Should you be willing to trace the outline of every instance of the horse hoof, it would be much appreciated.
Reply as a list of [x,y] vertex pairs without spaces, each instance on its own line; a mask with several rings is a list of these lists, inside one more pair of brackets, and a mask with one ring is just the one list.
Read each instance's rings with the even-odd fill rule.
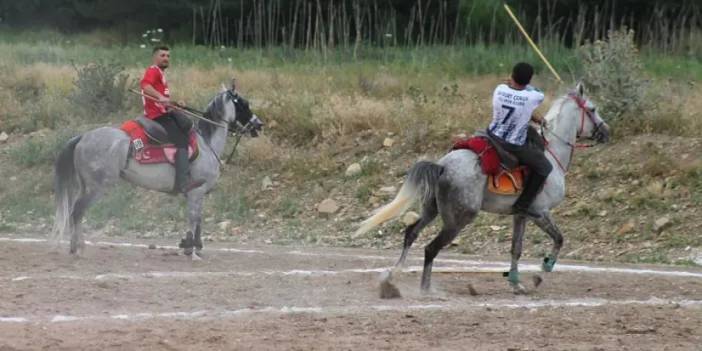
[[513,291],[515,295],[525,295],[527,294],[527,290],[526,289],[523,285],[518,283],[518,284],[511,286],[513,287]]
[[475,289],[472,284],[468,284],[469,295],[470,294],[472,296],[477,296],[478,294],[478,293]]
[[201,261],[202,259],[202,257],[197,253],[192,253],[192,255],[190,255],[192,261]]
[[193,253],[193,248],[191,247],[189,248],[184,248],[183,253],[187,256],[191,256]]
[[392,277],[388,271],[386,274],[381,274],[380,287],[380,299],[397,299],[402,297],[402,294],[400,294],[400,290],[392,282]]
[[552,272],[556,263],[556,259],[551,256],[547,256],[546,258],[545,256],[542,265],[542,271],[547,272]]
[[543,281],[543,278],[541,277],[542,276],[536,275],[532,277],[533,283],[535,288],[538,288]]

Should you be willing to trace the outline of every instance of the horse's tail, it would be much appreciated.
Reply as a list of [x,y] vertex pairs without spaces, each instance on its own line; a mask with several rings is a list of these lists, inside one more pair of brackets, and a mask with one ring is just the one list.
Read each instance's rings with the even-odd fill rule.
[[56,242],[62,239],[67,231],[71,233],[74,231],[73,214],[73,210],[76,201],[80,195],[83,186],[80,178],[76,171],[74,160],[74,153],[76,146],[81,139],[81,136],[76,136],[68,141],[66,145],[59,154],[56,160],[55,165],[54,186],[56,211],[54,225],[52,231],[51,238]]
[[419,196],[423,205],[426,201],[435,197],[435,191],[437,182],[443,171],[443,167],[432,162],[426,161],[419,161],[409,171],[405,182],[393,201],[383,207],[371,217],[361,223],[360,228],[356,231],[355,235],[360,235],[385,222],[401,214],[409,208]]

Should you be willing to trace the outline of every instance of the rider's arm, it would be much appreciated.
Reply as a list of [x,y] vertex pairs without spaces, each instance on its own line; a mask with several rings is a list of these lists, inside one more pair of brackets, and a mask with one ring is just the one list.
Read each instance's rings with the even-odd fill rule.
[[149,84],[143,84],[142,89],[146,95],[150,96],[156,99],[161,103],[167,103],[171,100],[169,98],[162,95],[151,85]]
[[534,123],[542,124],[544,120],[540,113],[536,111],[535,110],[532,114],[531,121],[536,122]]
[[544,94],[540,91],[532,86],[528,86],[528,88],[532,93],[534,98],[531,100],[534,104],[534,111],[532,112],[531,121],[540,124],[544,124],[544,119],[542,115],[535,109],[543,102],[544,98]]

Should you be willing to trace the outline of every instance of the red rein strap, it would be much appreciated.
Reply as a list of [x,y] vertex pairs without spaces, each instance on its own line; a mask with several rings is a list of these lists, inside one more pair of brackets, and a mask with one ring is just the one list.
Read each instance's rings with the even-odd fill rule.
[[[572,97],[580,109],[581,111],[581,123],[580,128],[578,134],[579,136],[583,132],[584,126],[585,116],[587,112],[586,101],[575,94],[569,95]],[[587,148],[595,146],[595,144],[580,144],[576,143],[574,147],[577,148]],[[588,114],[587,114],[589,118],[593,118]]]
[[[567,173],[567,169],[564,167],[563,166],[558,158],[552,151],[548,146],[548,142],[545,146],[546,146],[546,150],[549,152],[556,162],[560,168],[564,173],[564,174]],[[571,151],[571,159],[574,152],[574,151],[575,150]]]
[[[574,94],[570,94],[570,96],[577,104],[581,111],[581,122],[580,129],[578,132],[578,136],[583,132],[584,126],[585,117],[587,109],[585,100],[580,98]],[[554,159],[560,168],[564,173],[567,173],[567,170],[562,164],[558,158],[548,145],[548,141],[544,137],[545,148]],[[571,148],[571,152],[570,156],[571,162],[574,153],[576,149],[593,147],[595,144],[577,144],[570,144]]]

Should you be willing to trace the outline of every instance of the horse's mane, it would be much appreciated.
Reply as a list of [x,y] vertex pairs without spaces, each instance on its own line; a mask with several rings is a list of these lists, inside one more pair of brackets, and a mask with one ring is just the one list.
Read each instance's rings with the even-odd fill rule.
[[569,90],[561,95],[553,101],[550,108],[544,118],[548,123],[554,126],[557,122],[557,117],[563,108],[564,104],[568,102],[568,99],[576,92],[573,90]]
[[553,123],[558,115],[563,106],[568,95],[567,94],[559,97],[555,100],[553,102],[547,113],[544,117],[545,120],[549,123]]
[[[222,114],[224,110],[223,106],[224,104],[223,99],[223,95],[227,92],[222,92],[217,95],[211,100],[206,109],[204,116],[206,118],[213,121],[221,121],[224,119]],[[210,140],[215,131],[218,126],[208,122],[200,120],[198,123],[198,129],[200,133],[206,140]]]

